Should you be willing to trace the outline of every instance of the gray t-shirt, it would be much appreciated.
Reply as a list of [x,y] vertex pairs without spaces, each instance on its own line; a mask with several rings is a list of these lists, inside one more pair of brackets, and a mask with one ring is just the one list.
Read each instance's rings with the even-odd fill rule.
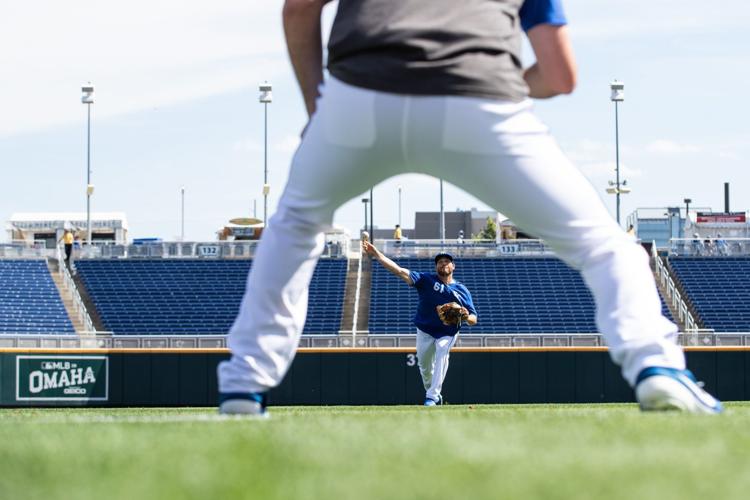
[[328,69],[333,76],[352,85],[387,92],[422,95],[458,95],[506,99],[518,101],[528,96],[528,88],[523,78],[521,59],[521,29],[518,12],[524,0],[340,0],[328,45]]

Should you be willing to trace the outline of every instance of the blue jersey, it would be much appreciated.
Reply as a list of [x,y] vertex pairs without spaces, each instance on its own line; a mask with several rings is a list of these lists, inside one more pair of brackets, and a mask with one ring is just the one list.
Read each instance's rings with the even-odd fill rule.
[[470,314],[477,315],[470,292],[464,285],[456,281],[448,285],[444,284],[438,277],[437,273],[422,273],[411,270],[410,277],[419,295],[419,303],[414,319],[414,323],[417,328],[435,338],[454,335],[458,332],[458,325],[444,325],[438,316],[436,308],[440,305],[451,302],[456,302],[467,309]]
[[542,24],[547,24],[559,26],[567,24],[567,20],[563,10],[561,0],[525,0],[519,12],[520,22],[524,31],[528,31],[537,25]]

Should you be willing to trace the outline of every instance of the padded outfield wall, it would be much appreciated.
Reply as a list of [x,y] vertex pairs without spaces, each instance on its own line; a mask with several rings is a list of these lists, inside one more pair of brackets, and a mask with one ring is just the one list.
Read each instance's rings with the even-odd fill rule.
[[[229,356],[225,349],[56,349],[0,349],[0,407],[47,406],[216,406],[216,364]],[[609,359],[606,348],[457,348],[452,351],[449,373],[443,391],[446,402],[454,404],[616,402],[633,401],[633,394]],[[301,349],[282,385],[271,392],[269,401],[274,405],[379,405],[420,404],[424,395],[413,349],[339,349]],[[750,400],[750,347],[713,347],[709,348],[687,348],[688,365],[709,391],[723,400]]]

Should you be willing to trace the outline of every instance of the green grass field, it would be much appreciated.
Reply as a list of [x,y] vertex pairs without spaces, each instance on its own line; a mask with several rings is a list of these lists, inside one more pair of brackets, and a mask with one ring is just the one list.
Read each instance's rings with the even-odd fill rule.
[[748,498],[750,482],[750,403],[729,403],[727,413],[718,417],[675,414],[641,414],[635,405],[516,405],[421,407],[275,407],[269,420],[221,419],[208,409],[48,409],[0,410],[0,499],[203,499],[246,498],[269,499],[394,499],[449,498],[702,499]]

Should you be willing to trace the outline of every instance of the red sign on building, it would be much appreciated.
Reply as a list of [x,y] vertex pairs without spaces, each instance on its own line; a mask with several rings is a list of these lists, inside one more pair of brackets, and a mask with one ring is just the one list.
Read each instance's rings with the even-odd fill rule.
[[726,213],[704,212],[698,212],[696,220],[697,223],[746,223],[746,216],[745,212],[732,212]]

